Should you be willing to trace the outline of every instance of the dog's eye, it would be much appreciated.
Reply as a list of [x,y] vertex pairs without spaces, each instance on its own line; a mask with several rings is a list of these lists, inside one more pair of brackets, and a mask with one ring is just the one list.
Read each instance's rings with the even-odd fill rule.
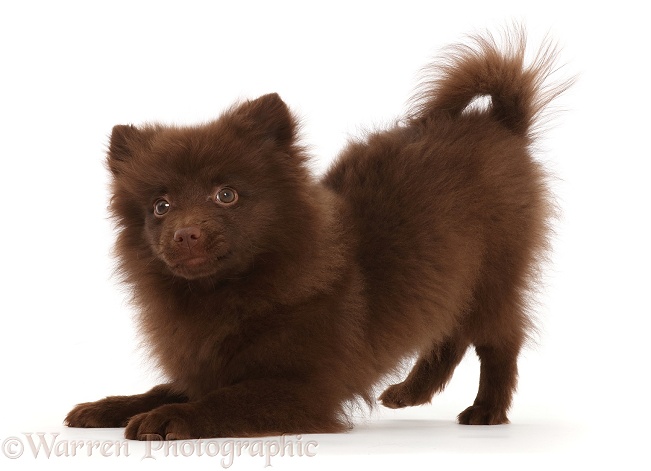
[[170,208],[170,204],[167,200],[163,198],[160,198],[155,201],[154,206],[154,211],[155,215],[159,216],[163,216],[164,215],[168,212]]
[[216,202],[225,205],[230,205],[236,202],[238,198],[237,192],[233,189],[229,187],[221,187],[217,192],[215,196]]

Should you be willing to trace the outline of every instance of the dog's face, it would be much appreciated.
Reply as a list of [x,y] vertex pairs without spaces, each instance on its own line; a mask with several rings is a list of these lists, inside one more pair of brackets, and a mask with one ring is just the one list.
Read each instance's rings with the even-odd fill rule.
[[229,178],[220,172],[214,172],[210,178],[200,179],[198,175],[182,178],[176,186],[170,182],[147,198],[150,206],[145,217],[144,233],[154,255],[163,262],[173,274],[190,279],[221,274],[225,276],[236,275],[250,266],[255,255],[256,240],[252,238],[263,228],[255,228],[254,219],[246,214],[253,215],[259,205],[255,201],[259,195],[247,185],[243,179]]
[[118,255],[130,257],[129,263],[146,263],[148,268],[188,279],[211,277],[222,279],[244,275],[254,267],[256,259],[281,250],[291,236],[292,227],[300,222],[301,191],[307,181],[302,155],[294,144],[295,124],[287,108],[277,95],[267,95],[233,109],[214,122],[195,128],[115,126],[112,133],[108,161],[113,177],[113,197],[111,208],[121,230],[118,246]]

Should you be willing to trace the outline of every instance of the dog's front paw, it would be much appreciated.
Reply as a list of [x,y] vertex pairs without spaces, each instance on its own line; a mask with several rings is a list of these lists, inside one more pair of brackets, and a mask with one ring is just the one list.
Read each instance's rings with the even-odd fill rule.
[[168,404],[157,408],[149,412],[139,414],[132,417],[127,424],[125,431],[125,438],[135,440],[178,440],[202,438],[202,431],[199,427],[199,416],[193,404]]
[[122,402],[108,398],[98,401],[79,404],[70,411],[65,419],[64,424],[70,427],[95,428],[116,428],[125,426],[129,418],[129,414]]

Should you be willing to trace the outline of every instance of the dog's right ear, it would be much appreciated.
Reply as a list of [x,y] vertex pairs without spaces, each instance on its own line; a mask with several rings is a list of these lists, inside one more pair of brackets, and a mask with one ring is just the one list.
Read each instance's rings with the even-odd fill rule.
[[127,162],[132,158],[137,149],[142,147],[146,139],[145,133],[140,130],[133,125],[117,125],[113,127],[110,139],[107,159],[110,170],[115,174],[119,174],[119,168],[123,162]]
[[263,140],[271,140],[278,146],[285,148],[291,145],[295,138],[297,124],[288,107],[277,93],[271,93],[249,101],[240,105],[233,111],[232,116],[233,121],[242,134],[248,139],[252,137]]

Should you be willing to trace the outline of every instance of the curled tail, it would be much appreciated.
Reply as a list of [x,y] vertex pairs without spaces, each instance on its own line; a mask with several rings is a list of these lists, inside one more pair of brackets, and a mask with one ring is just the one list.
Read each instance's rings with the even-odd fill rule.
[[501,48],[490,34],[471,37],[470,44],[453,45],[447,52],[446,58],[435,64],[432,73],[436,76],[424,84],[414,103],[412,118],[418,120],[443,114],[452,117],[460,115],[476,97],[489,96],[491,101],[488,111],[493,117],[516,134],[529,135],[541,111],[548,103],[571,85],[571,80],[554,85],[546,84],[547,80],[554,71],[554,64],[557,54],[557,48],[547,40],[535,56],[530,66],[525,67],[526,36],[523,28],[515,28],[505,34],[504,44]]

